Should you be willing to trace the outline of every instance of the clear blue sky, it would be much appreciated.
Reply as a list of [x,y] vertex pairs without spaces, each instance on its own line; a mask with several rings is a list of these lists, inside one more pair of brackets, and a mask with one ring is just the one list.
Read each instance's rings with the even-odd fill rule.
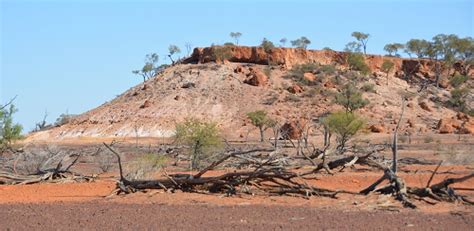
[[51,0],[47,1],[35,0],[25,1],[1,0],[0,103],[18,94],[16,103],[19,110],[15,119],[24,126],[26,131],[31,130],[36,122],[41,120],[46,109],[49,114],[48,120],[52,122],[62,113],[67,111],[72,114],[81,113],[100,105],[140,82],[140,77],[132,75],[131,71],[142,66],[145,54],[158,51],[161,62],[170,62],[164,58],[169,44],[176,44],[184,50],[184,43],[189,42],[196,46],[205,46],[232,41],[228,34],[233,30],[243,33],[240,43],[246,45],[257,45],[264,36],[276,42],[284,36],[290,40],[304,35],[311,39],[310,49],[332,48],[340,51],[347,42],[351,41],[350,32],[359,31],[370,33],[371,37],[368,46],[368,53],[383,53],[383,45],[392,42],[404,42],[411,38],[429,39],[440,33],[453,33],[463,37],[473,35],[473,0],[441,0],[334,1],[254,1],[149,1],[73,0],[67,1]]

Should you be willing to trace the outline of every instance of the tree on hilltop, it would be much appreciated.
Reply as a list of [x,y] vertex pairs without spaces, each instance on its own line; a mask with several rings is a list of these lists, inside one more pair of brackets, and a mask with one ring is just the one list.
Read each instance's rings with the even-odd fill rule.
[[230,34],[230,38],[231,36],[234,40],[236,45],[240,44],[239,43],[239,40],[242,35],[242,33],[238,32],[231,32]]
[[291,41],[292,46],[296,47],[297,48],[307,49],[307,46],[312,43],[311,42],[309,39],[304,36],[301,37],[295,40]]
[[143,81],[145,82],[146,80],[151,78],[158,74],[158,73],[160,69],[158,65],[159,57],[159,55],[155,53],[146,54],[145,63],[141,70],[135,70],[131,72],[134,74],[139,75],[143,77]]
[[366,53],[367,43],[370,36],[370,34],[368,34],[360,32],[354,32],[350,35],[355,38],[360,44],[363,49],[364,55],[366,55]]

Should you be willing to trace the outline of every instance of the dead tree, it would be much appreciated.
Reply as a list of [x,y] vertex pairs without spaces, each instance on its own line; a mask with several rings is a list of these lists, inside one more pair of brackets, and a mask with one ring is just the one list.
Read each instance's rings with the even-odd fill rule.
[[[416,208],[416,205],[409,200],[410,196],[414,196],[418,199],[426,197],[429,197],[438,201],[461,201],[470,204],[474,204],[473,202],[469,201],[466,197],[456,194],[453,189],[448,186],[451,184],[461,182],[474,177],[474,173],[460,178],[450,178],[443,181],[430,187],[431,182],[439,167],[440,163],[431,176],[425,188],[413,188],[407,187],[403,179],[397,175],[397,160],[398,156],[397,141],[397,135],[400,124],[403,117],[405,106],[405,99],[402,97],[402,110],[396,127],[394,132],[392,146],[392,156],[393,156],[391,168],[383,166],[375,162],[374,162],[379,168],[384,170],[384,175],[371,185],[359,192],[363,194],[368,194],[373,191],[385,194],[393,194],[396,199],[400,200],[405,207]],[[375,188],[384,181],[389,180],[389,184],[379,188]]]
[[[315,187],[306,183],[302,175],[292,170],[291,165],[287,164],[288,158],[272,148],[268,149],[264,148],[260,148],[248,150],[233,150],[226,153],[219,159],[195,174],[178,174],[170,175],[165,172],[163,179],[149,180],[129,180],[124,177],[122,169],[120,154],[111,147],[104,143],[104,144],[117,158],[120,174],[116,189],[113,194],[125,193],[126,194],[149,189],[161,189],[171,193],[177,190],[188,192],[215,193],[224,193],[228,195],[236,194],[240,192],[249,193],[253,194],[257,191],[273,195],[297,195],[305,197],[316,195],[321,196],[334,197],[339,193],[349,193],[351,192],[329,190]],[[215,176],[204,176],[207,172],[215,168],[232,159],[243,160],[238,163],[246,165],[250,170],[230,172]]]

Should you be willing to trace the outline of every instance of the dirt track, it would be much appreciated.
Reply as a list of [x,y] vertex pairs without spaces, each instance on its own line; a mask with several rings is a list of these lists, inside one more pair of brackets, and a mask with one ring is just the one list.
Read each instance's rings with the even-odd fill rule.
[[101,203],[86,202],[82,203],[15,204],[6,204],[0,205],[1,230],[29,230],[64,229],[71,230],[96,229],[100,227],[101,230],[132,229],[175,229],[184,230],[235,229],[244,230],[251,229],[262,230],[287,229],[320,230],[335,229],[339,230],[360,229],[392,230],[396,229],[431,230],[471,230],[474,226],[474,215],[459,213],[455,214],[439,213],[427,214],[414,211],[393,212],[383,211],[350,211],[322,209],[304,206],[275,206],[253,205],[228,206],[208,205],[173,205],[156,203],[152,204],[145,204]]

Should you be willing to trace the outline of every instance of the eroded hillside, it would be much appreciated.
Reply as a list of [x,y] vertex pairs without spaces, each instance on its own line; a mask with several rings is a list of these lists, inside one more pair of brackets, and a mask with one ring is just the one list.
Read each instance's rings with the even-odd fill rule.
[[[340,109],[334,102],[334,96],[345,84],[352,83],[364,92],[363,96],[370,100],[370,104],[357,112],[367,118],[370,132],[387,133],[393,129],[401,107],[401,95],[407,98],[406,121],[402,127],[402,132],[417,133],[474,133],[474,120],[469,116],[458,112],[448,105],[451,88],[448,78],[440,79],[440,89],[428,83],[434,80],[434,63],[428,60],[408,59],[370,55],[366,55],[366,62],[370,69],[370,73],[365,75],[349,70],[347,63],[347,53],[331,51],[317,51],[287,48],[274,48],[269,54],[261,48],[251,47],[231,47],[231,52],[224,62],[217,61],[212,48],[196,48],[191,57],[178,64],[168,68],[153,78],[128,90],[113,100],[76,117],[67,124],[31,134],[28,140],[38,140],[87,137],[169,137],[173,135],[175,124],[182,121],[186,118],[193,117],[217,122],[228,139],[244,139],[256,135],[255,128],[247,121],[246,113],[256,110],[264,110],[281,124],[288,122],[307,123],[328,112]],[[465,70],[461,63],[456,63],[452,68],[443,70],[444,76],[452,76]],[[394,69],[387,74],[380,70],[385,59],[394,62]],[[469,78],[465,84],[471,90],[473,82],[473,68],[466,70]],[[467,98],[472,109],[473,95],[469,91]]]

